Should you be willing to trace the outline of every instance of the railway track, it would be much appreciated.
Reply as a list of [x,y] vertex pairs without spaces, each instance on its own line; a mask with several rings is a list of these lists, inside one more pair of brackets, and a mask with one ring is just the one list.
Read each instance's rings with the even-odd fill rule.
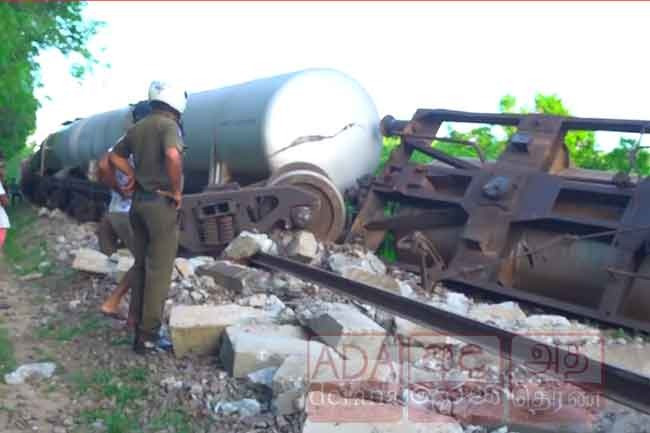
[[[436,331],[446,332],[467,343],[477,345],[516,365],[524,363],[530,359],[530,355],[540,343],[536,340],[447,311],[419,301],[408,298],[356,281],[348,279],[336,274],[286,258],[263,253],[259,253],[250,260],[253,265],[270,270],[288,273],[296,277],[328,288],[338,293],[365,303],[370,304]],[[587,359],[594,371],[601,372],[602,382],[596,391],[594,384],[574,383],[589,392],[598,391],[607,398],[644,413],[650,414],[650,378],[594,359]],[[562,348],[557,347],[558,360],[574,354]],[[562,382],[566,379],[561,372],[554,376]],[[484,338],[491,335],[497,339]],[[548,371],[549,375],[553,376],[553,371]]]

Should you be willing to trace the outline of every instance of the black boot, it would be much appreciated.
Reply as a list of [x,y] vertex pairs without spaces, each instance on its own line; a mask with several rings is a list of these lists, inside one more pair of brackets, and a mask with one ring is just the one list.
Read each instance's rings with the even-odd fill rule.
[[171,346],[168,340],[160,337],[159,333],[152,333],[137,329],[133,349],[136,353],[142,355],[159,353],[164,352],[168,352],[171,350]]
[[156,347],[157,335],[143,331],[139,329],[136,329],[136,333],[134,341],[133,348],[134,352],[141,355],[152,354],[157,352]]

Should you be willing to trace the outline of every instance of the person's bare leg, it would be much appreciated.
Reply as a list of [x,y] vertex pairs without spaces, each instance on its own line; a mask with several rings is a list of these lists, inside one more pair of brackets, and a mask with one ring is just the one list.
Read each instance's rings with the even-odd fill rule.
[[128,292],[130,287],[130,280],[131,268],[124,276],[118,284],[118,285],[101,306],[101,310],[104,314],[111,315],[119,315],[119,306],[122,299]]

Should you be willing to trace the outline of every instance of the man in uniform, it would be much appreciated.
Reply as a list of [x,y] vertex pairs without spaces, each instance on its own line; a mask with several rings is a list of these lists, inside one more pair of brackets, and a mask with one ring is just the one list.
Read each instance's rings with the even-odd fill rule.
[[[137,322],[134,349],[137,353],[146,353],[147,349],[155,348],[159,335],[163,306],[168,294],[178,243],[177,211],[181,205],[182,179],[182,155],[183,143],[180,125],[180,117],[186,106],[187,92],[165,83],[153,81],[148,92],[152,110],[151,114],[130,128],[109,154],[110,161],[128,177],[127,184],[123,189],[126,194],[134,194],[129,216],[134,235],[135,261],[132,280],[132,302],[136,302]],[[128,159],[133,154],[135,169],[130,166]]]

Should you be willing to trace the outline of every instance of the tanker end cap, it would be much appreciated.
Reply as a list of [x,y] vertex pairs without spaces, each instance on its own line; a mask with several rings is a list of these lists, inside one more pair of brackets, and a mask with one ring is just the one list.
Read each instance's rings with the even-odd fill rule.
[[168,105],[182,114],[186,108],[187,96],[188,98],[187,91],[168,82],[155,80],[151,82],[149,87],[148,96],[149,101],[158,101]]
[[391,115],[387,115],[381,120],[380,124],[380,128],[382,135],[387,137],[394,136],[398,136],[402,134],[408,122],[404,121],[400,121],[396,119]]

